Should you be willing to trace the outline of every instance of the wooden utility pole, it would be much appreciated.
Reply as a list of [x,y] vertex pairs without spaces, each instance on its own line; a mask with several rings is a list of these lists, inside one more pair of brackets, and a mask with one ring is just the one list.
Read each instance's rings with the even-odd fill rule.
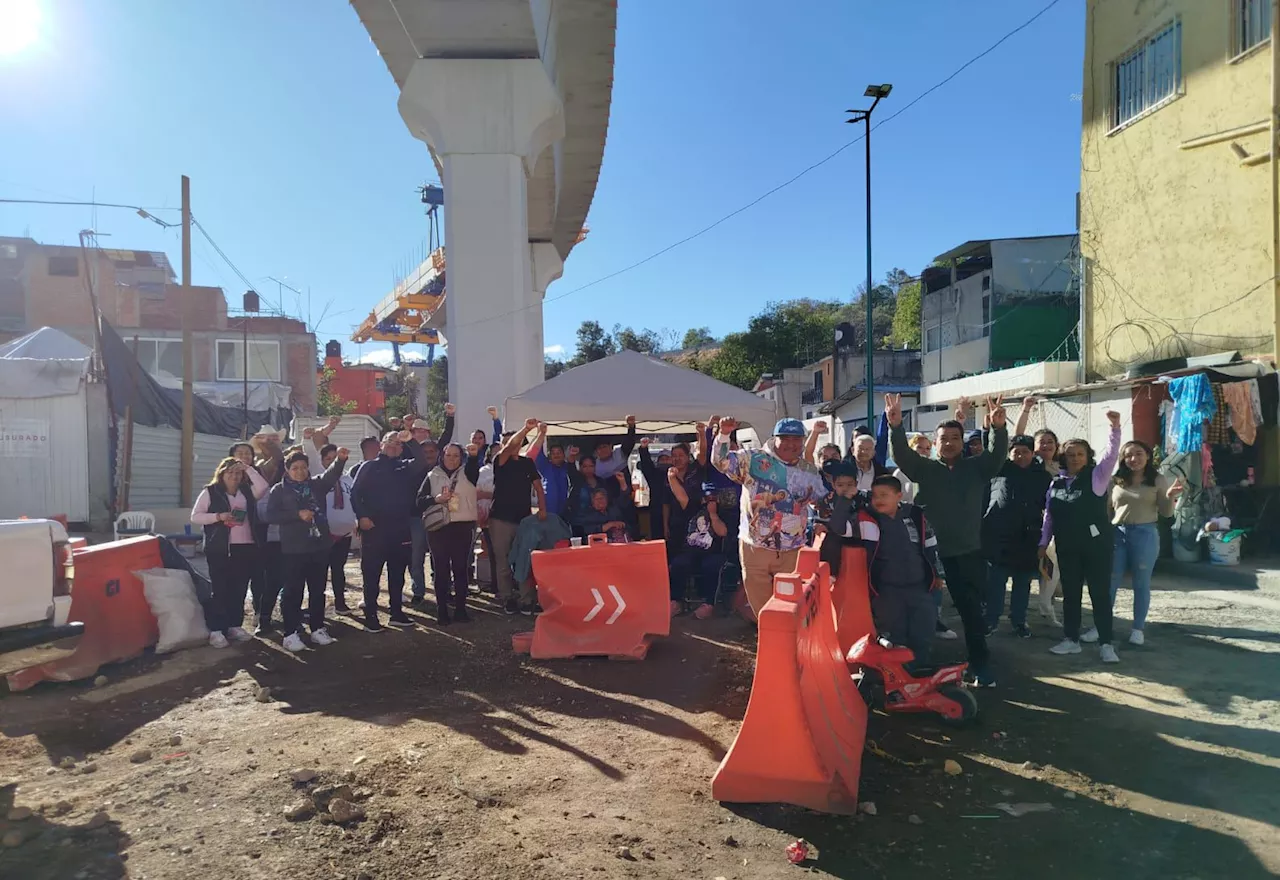
[[193,350],[190,308],[191,264],[191,230],[190,185],[189,177],[182,175],[181,182],[182,239],[182,285],[180,293],[180,311],[182,332],[183,394],[180,460],[180,490],[179,507],[189,507],[192,503],[194,444],[193,357]]

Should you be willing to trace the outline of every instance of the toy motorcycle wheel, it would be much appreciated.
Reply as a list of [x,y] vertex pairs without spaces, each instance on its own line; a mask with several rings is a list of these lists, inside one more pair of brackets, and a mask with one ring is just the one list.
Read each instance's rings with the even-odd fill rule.
[[967,725],[976,719],[979,711],[977,700],[969,690],[956,684],[944,684],[938,690],[939,694],[959,705],[961,712],[960,717],[939,716],[942,723],[957,727]]

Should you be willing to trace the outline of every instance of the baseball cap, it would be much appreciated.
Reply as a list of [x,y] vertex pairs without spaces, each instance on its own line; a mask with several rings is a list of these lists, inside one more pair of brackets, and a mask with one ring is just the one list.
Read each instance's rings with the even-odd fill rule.
[[773,433],[774,437],[802,437],[806,436],[804,424],[800,420],[792,418],[785,418],[776,423]]
[[1035,451],[1035,442],[1033,437],[1028,435],[1017,435],[1009,441],[1010,448],[1017,446],[1022,446],[1031,451]]

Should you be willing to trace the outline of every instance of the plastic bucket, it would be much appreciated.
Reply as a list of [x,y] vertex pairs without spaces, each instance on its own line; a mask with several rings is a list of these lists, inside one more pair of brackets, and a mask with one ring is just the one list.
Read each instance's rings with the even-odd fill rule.
[[1211,564],[1226,566],[1236,566],[1240,564],[1241,546],[1244,538],[1238,537],[1233,540],[1227,541],[1216,535],[1209,535],[1209,560]]

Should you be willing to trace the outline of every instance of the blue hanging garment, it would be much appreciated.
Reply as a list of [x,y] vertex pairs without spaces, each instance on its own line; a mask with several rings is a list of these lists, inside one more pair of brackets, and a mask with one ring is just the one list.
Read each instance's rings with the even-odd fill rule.
[[1204,424],[1216,414],[1217,406],[1208,377],[1203,373],[1190,376],[1172,379],[1169,383],[1169,393],[1175,405],[1177,452],[1193,453],[1199,451],[1203,443]]

